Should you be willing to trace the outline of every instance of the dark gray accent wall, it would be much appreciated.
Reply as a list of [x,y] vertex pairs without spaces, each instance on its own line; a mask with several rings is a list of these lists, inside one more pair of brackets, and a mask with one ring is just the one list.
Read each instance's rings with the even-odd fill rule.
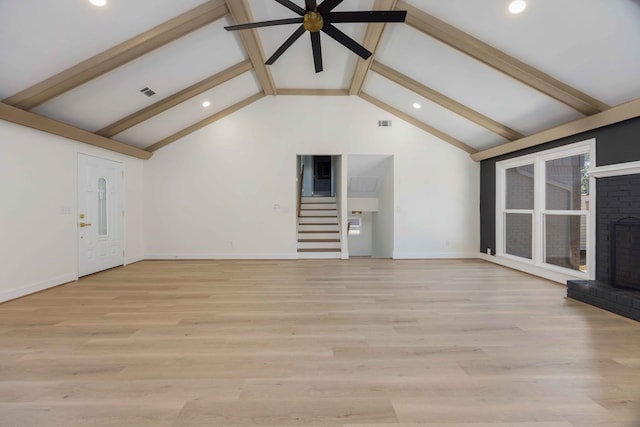
[[495,254],[495,203],[496,199],[495,186],[496,162],[561,146],[590,139],[596,138],[596,156],[597,166],[601,166],[636,161],[640,161],[640,117],[612,125],[564,138],[541,145],[511,153],[498,157],[481,161],[480,180],[480,251],[487,254],[487,249],[491,249],[491,254]]

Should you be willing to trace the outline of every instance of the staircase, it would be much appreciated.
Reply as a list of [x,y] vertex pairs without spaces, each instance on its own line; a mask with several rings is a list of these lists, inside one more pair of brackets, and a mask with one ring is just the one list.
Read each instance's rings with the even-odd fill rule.
[[298,258],[340,258],[341,254],[341,247],[340,228],[338,220],[338,215],[335,197],[302,197],[298,222]]

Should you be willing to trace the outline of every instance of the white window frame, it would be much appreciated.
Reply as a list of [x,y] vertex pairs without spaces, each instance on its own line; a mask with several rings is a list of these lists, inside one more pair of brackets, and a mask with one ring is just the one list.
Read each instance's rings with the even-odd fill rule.
[[[546,174],[545,161],[585,154],[589,154],[591,169],[596,163],[595,138],[560,147],[526,155],[502,161],[496,163],[496,256],[511,261],[578,278],[591,279],[595,278],[595,178],[589,174],[589,210],[547,210],[545,189],[546,183]],[[587,251],[587,273],[546,263],[545,258],[544,235],[545,231],[544,224],[545,215],[573,215],[586,217],[587,231],[586,241]],[[533,210],[506,209],[506,169],[534,164],[534,206]],[[505,253],[504,217],[506,213],[532,213],[532,260]]]

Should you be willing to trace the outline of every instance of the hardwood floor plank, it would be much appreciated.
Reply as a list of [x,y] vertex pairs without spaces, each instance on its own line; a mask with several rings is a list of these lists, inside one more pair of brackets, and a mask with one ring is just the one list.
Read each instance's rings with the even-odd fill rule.
[[222,425],[230,427],[239,427],[260,425],[265,426],[333,426],[340,427],[346,422],[393,422],[397,421],[392,405],[387,399],[362,399],[353,397],[348,400],[341,399],[309,400],[279,400],[271,399],[256,401],[243,401],[223,403],[216,401],[192,401],[186,404],[176,422],[175,427],[186,427],[208,425]]

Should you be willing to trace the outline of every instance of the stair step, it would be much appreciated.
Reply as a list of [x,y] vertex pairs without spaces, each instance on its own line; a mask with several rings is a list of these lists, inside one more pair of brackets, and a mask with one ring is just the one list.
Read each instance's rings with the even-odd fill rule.
[[[306,234],[325,233],[325,234],[328,233],[332,234],[336,233],[336,234],[340,232],[337,230],[335,231],[328,232],[324,231],[301,231],[298,233]],[[308,225],[319,225],[317,224],[305,224]],[[327,225],[325,224],[319,224],[322,225]],[[337,225],[336,223],[335,225]]]
[[297,259],[341,259],[341,251],[321,252],[302,252],[298,251],[297,254]]
[[298,239],[299,244],[300,243],[316,242],[340,242],[340,239]]
[[321,218],[313,217],[299,217],[298,220],[298,224],[302,225],[303,224],[311,224],[311,223],[315,224],[320,223],[326,224],[327,223],[334,224],[338,224],[337,217],[319,217]]
[[341,246],[341,242],[338,240],[324,242],[322,241],[298,242],[298,249],[337,249],[339,250]]
[[311,232],[332,233],[332,232],[336,233],[340,232],[338,224],[300,224],[298,227],[298,233]]
[[300,212],[300,216],[303,217],[337,217],[337,213],[335,209],[331,210],[304,210]]
[[303,239],[308,240],[312,240],[335,239],[340,239],[340,234],[338,230],[332,230],[328,231],[322,230],[318,230],[316,231],[312,231],[308,232],[304,231],[298,231],[298,239],[301,240]]
[[337,198],[333,197],[302,197],[302,203],[335,203]]
[[316,249],[304,248],[300,248],[299,247],[298,252],[341,252],[341,250],[340,248],[332,249]]
[[301,206],[301,210],[318,210],[331,209],[336,210],[337,208],[336,203],[302,203]]

